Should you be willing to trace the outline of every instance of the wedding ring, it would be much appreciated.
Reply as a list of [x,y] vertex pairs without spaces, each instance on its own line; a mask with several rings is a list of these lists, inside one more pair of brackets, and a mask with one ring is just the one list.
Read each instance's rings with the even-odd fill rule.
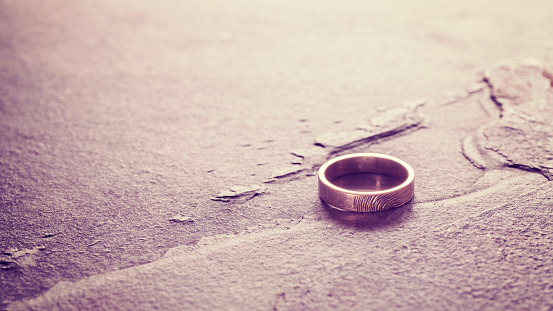
[[377,212],[401,206],[410,201],[414,195],[414,172],[410,165],[403,161],[394,157],[382,154],[372,153],[359,153],[340,156],[328,161],[318,171],[318,187],[319,197],[330,206],[344,210],[359,212]]

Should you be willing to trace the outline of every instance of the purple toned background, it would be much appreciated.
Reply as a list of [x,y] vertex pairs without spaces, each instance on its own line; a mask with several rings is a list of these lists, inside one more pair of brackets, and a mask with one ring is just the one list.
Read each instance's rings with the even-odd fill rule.
[[[553,239],[552,216],[553,128],[553,1],[323,1],[65,1],[0,0],[0,309],[219,309],[240,310],[525,309],[553,309]],[[344,213],[325,207],[317,197],[316,168],[331,157],[352,152],[380,152],[406,160],[416,170],[416,198],[406,206],[385,212],[368,214]]]

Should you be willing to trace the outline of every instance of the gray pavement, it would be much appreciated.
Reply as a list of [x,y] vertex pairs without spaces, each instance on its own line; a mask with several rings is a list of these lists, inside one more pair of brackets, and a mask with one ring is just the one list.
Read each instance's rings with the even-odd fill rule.
[[[156,1],[0,1],[0,308],[15,310],[87,309],[310,310],[454,309],[471,310],[549,310],[553,308],[552,172],[553,166],[553,2],[547,1],[364,1]],[[403,207],[380,213],[348,213],[329,208],[317,198],[316,168],[331,157],[354,152],[379,152],[399,157],[413,166],[416,176],[415,199]]]

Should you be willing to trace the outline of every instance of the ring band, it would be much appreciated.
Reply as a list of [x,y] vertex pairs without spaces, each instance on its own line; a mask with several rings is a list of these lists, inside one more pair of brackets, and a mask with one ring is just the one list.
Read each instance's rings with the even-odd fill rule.
[[[414,172],[410,165],[403,161],[391,156],[374,153],[359,153],[341,156],[328,161],[319,169],[318,178],[318,187],[319,197],[329,205],[339,209],[358,212],[377,212],[401,206],[410,201],[414,195]],[[356,189],[350,190],[342,185],[346,183],[340,181],[346,178],[355,177],[354,175],[360,176],[367,182],[372,182],[371,189]]]

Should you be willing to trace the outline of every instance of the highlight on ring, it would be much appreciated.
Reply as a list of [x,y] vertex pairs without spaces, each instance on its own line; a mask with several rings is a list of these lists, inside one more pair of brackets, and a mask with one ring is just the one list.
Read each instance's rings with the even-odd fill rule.
[[402,160],[388,155],[373,153],[357,153],[337,157],[328,161],[319,169],[318,178],[318,192],[321,199],[330,206],[339,209],[357,212],[376,212],[386,210],[404,205],[414,197],[414,171],[411,166]]

